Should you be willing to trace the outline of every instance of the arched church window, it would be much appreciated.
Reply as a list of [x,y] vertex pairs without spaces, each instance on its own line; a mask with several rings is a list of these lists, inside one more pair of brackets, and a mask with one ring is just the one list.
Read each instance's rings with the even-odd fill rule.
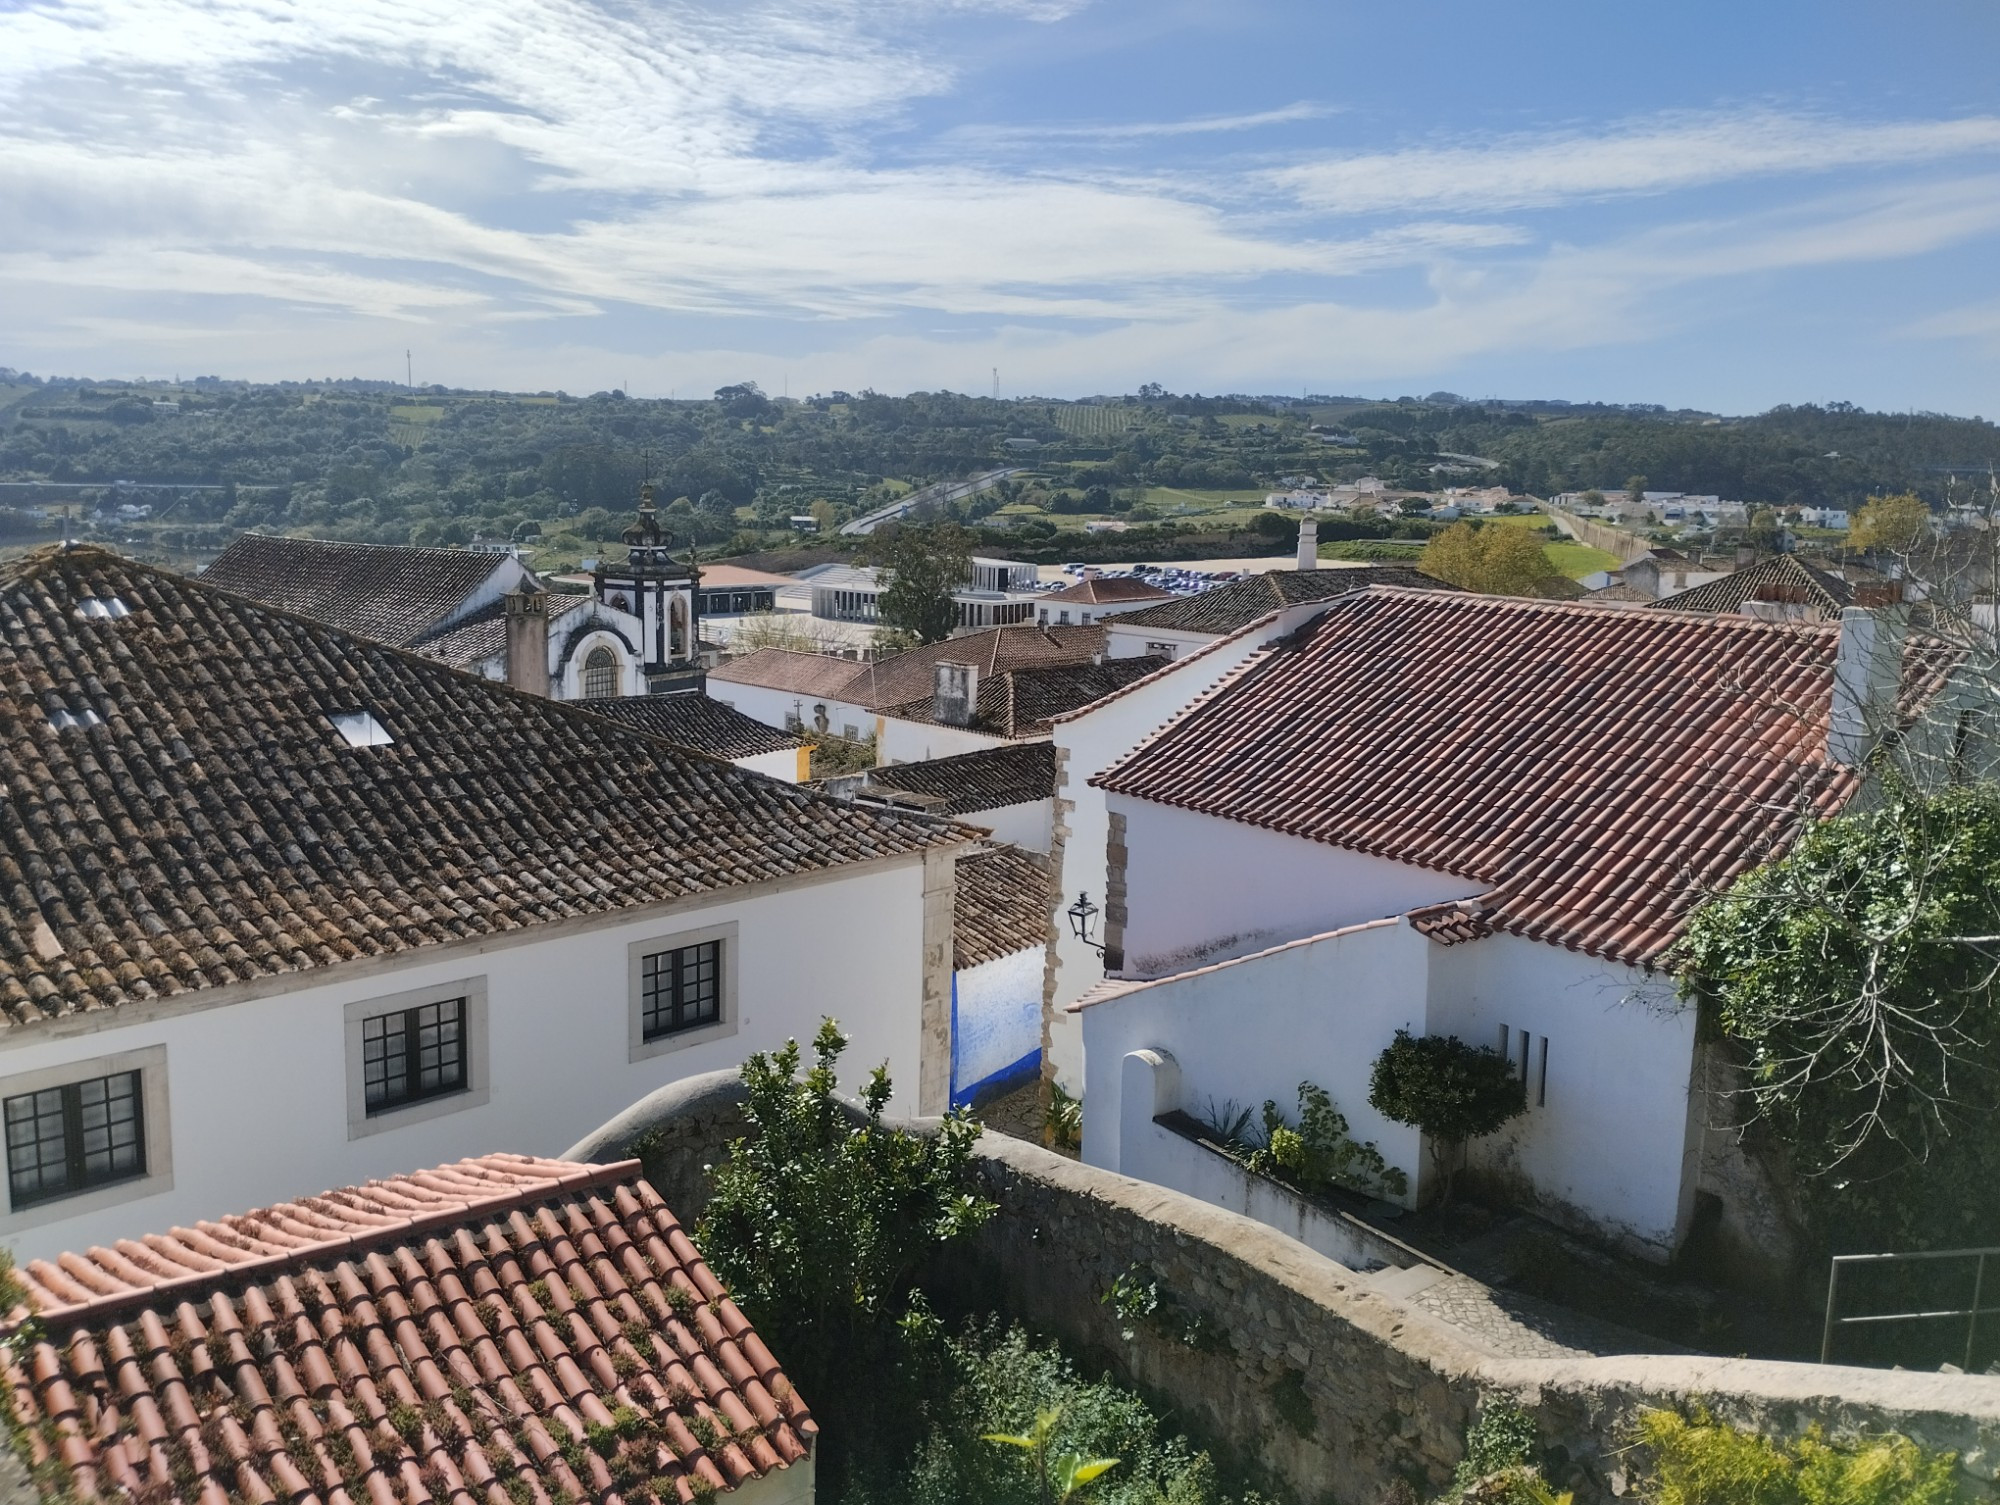
[[670,617],[671,655],[677,659],[687,656],[689,649],[687,642],[687,613],[684,599],[677,595],[672,602]]
[[582,699],[615,698],[619,692],[619,667],[617,656],[608,647],[600,646],[592,650],[586,658],[582,674]]

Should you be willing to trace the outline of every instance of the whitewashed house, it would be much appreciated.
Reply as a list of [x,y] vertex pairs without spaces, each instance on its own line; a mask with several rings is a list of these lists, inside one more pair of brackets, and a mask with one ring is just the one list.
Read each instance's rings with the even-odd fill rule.
[[878,763],[890,764],[942,758],[1046,736],[1048,718],[1088,702],[1144,673],[1147,667],[1105,663],[1105,629],[1100,626],[1043,627],[1023,624],[978,631],[867,663],[783,649],[764,649],[720,664],[709,676],[712,696],[772,726],[812,734],[875,740]]
[[1014,846],[997,845],[960,856],[957,871],[952,1009],[952,1106],[978,1106],[1037,1079],[1041,1062],[1043,972],[1051,909],[1048,871],[1043,860]]
[[[1086,1160],[1191,1189],[1185,1150],[1156,1119],[1212,1102],[1292,1102],[1302,1079],[1327,1089],[1353,1128],[1409,1176],[1413,1201],[1429,1194],[1432,1169],[1414,1130],[1385,1120],[1366,1101],[1371,1065],[1398,1029],[1456,1036],[1503,1052],[1527,1083],[1527,1114],[1472,1149],[1471,1167],[1489,1186],[1568,1224],[1655,1259],[1675,1252],[1702,1196],[1724,1232],[1760,1221],[1759,1179],[1708,1111],[1695,1017],[1658,964],[1698,897],[1783,848],[1799,811],[1836,811],[1857,791],[1871,729],[1893,720],[1904,640],[1892,621],[1852,608],[1839,628],[1379,588],[1327,602],[1308,625],[1253,652],[1209,694],[1090,782],[1104,799],[1103,981],[1081,998]],[[1913,655],[1905,694],[1933,691],[1923,655]],[[1081,832],[1061,874],[1065,891],[1078,887]],[[1078,721],[1110,720],[1114,701]]]
[[10,1160],[0,1237],[25,1257],[93,1244],[479,1152],[559,1153],[618,1107],[679,1076],[732,1066],[835,1015],[853,1037],[855,1060],[889,1063],[904,1108],[939,1112],[951,1094],[952,860],[974,834],[946,821],[845,804],[678,749],[654,736],[93,548],[36,554],[0,569],[0,1099]]
[[940,759],[878,767],[867,772],[827,780],[824,787],[836,797],[916,809],[985,829],[998,842],[1046,856],[1051,846],[1056,769],[1055,748],[1049,740],[1019,742]]
[[1117,616],[1176,599],[1174,592],[1134,576],[1104,576],[1091,569],[1079,580],[1040,597],[1036,618],[1041,625],[1091,625]]

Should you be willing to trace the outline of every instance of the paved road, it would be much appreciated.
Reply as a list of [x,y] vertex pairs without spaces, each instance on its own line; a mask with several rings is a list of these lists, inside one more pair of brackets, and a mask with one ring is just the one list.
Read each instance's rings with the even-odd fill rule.
[[842,535],[861,536],[870,534],[881,524],[899,517],[925,502],[939,504],[964,499],[992,487],[1002,480],[1023,472],[1027,467],[1006,467],[957,481],[939,482],[909,493],[895,501],[842,525],[839,531]]

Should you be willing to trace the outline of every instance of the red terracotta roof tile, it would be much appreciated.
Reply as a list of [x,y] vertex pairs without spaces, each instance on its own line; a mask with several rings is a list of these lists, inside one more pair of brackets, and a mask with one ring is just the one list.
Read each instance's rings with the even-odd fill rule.
[[1128,603],[1136,601],[1163,602],[1174,598],[1175,593],[1137,577],[1112,577],[1093,576],[1084,578],[1042,597],[1044,601],[1069,603],[1104,604]]
[[[1835,811],[1856,789],[1855,775],[1823,754],[1838,632],[1832,628],[1379,587],[1337,599],[1324,613],[1093,781],[1105,790],[1285,832],[1491,885],[1476,905],[1480,924],[1636,964],[1657,958],[1700,895],[1784,847],[1801,815]],[[1905,702],[1935,682],[1929,647],[1912,647]],[[1426,914],[1424,922],[1457,939],[1471,938],[1463,922]]]
[[729,1489],[805,1458],[817,1432],[810,1413],[634,1162],[599,1167],[497,1154],[29,1266],[23,1273],[43,1335],[15,1349],[8,1375],[36,1464],[54,1455],[78,1498],[133,1496],[163,1505],[313,1500],[336,1505],[505,1505],[509,1501],[692,1501],[700,1487]]

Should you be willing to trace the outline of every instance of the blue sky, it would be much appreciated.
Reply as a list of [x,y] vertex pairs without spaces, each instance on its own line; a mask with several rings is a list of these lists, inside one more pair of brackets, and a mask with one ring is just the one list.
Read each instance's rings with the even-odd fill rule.
[[1982,0],[1634,4],[1304,0],[528,0],[477,6],[457,0],[0,0],[0,365],[72,375],[401,376],[406,347],[422,383],[690,395],[748,378],[772,391],[956,389],[1069,396],[1137,388],[1550,396],[1751,411],[1789,400],[2000,415],[2000,8]]

